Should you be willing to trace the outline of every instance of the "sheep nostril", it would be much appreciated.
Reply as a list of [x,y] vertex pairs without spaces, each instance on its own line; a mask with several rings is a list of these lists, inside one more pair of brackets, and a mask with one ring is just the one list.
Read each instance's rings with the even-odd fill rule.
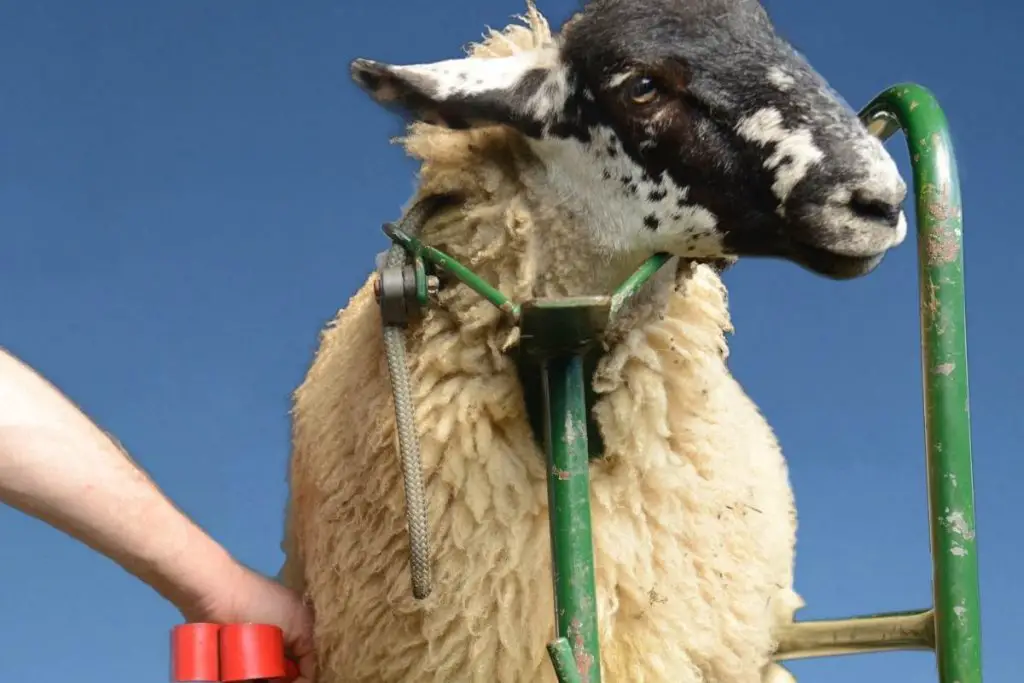
[[877,220],[885,223],[891,227],[897,227],[902,206],[881,200],[859,192],[855,192],[848,206],[858,216],[871,220]]

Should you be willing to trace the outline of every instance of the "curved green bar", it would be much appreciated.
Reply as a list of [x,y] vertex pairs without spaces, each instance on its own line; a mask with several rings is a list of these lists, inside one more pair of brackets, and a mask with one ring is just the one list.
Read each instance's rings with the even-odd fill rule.
[[670,254],[663,252],[658,252],[650,257],[625,281],[614,291],[611,297],[611,316],[614,317],[620,312],[622,308],[648,281],[666,262],[672,258]]
[[877,95],[860,113],[870,130],[884,140],[900,129],[905,131],[911,159],[916,203],[921,341],[929,507],[935,612],[937,666],[941,683],[981,683],[980,614],[967,366],[961,196],[956,162],[946,117],[931,91],[914,84],[898,84]]
[[517,322],[520,315],[520,306],[508,298],[499,290],[491,285],[474,272],[444,252],[426,244],[416,237],[410,235],[387,223],[384,227],[385,234],[394,242],[399,244],[413,255],[449,273],[468,286]]

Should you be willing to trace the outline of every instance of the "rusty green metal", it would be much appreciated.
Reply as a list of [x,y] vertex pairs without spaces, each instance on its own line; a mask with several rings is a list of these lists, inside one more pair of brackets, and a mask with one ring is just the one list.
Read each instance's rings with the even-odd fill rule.
[[902,128],[909,147],[916,201],[919,289],[926,458],[932,562],[937,664],[940,683],[980,683],[982,679],[980,610],[968,380],[963,253],[963,221],[959,177],[947,119],[933,93],[917,84],[898,84],[878,94],[861,112],[862,120],[883,140]]
[[567,639],[563,637],[557,638],[548,644],[547,649],[554,666],[557,680],[561,683],[581,683],[580,675],[575,662],[572,649]]
[[918,84],[898,84],[875,96],[860,113],[863,121],[884,140],[901,128],[905,132],[912,168],[918,236],[918,262],[925,414],[926,456],[932,559],[932,579],[935,604],[936,657],[940,683],[981,683],[981,603],[978,584],[978,553],[975,527],[973,463],[971,449],[971,421],[968,380],[966,308],[964,286],[964,220],[958,174],[948,122],[934,94]]
[[531,300],[520,306],[520,340],[517,352],[517,362],[534,431],[542,434],[548,475],[549,520],[556,634],[548,649],[559,683],[601,683],[601,674],[591,521],[589,461],[595,455],[591,442],[598,436],[588,411],[593,402],[590,382],[595,349],[599,353],[600,336],[619,309],[669,260],[665,254],[657,254],[646,261],[613,295]]
[[589,453],[585,392],[584,355],[596,344],[610,317],[611,299],[607,296],[532,300],[523,305],[521,315],[521,352],[539,364],[544,414],[543,429],[546,458],[556,637],[548,647],[560,683],[568,683],[565,646],[557,644],[559,639],[565,639],[571,651],[572,667],[581,683],[599,683],[601,679],[591,521]]
[[612,295],[532,300],[520,306],[520,340],[517,352],[517,362],[532,425],[543,438],[548,474],[549,522],[555,604],[556,638],[547,646],[559,683],[600,683],[601,675],[591,522],[589,461],[597,456],[593,443],[599,435],[589,413],[593,400],[589,377],[600,349],[600,336],[617,313],[670,258],[665,254],[656,254],[644,262]]
[[555,602],[556,636],[568,640],[581,683],[597,683],[601,680],[591,522],[589,460],[587,441],[585,405],[583,400],[584,376],[581,355],[573,354],[549,358],[543,364],[544,396],[548,418],[545,425],[548,476],[549,520]]
[[980,610],[966,344],[962,209],[958,172],[947,120],[933,93],[916,84],[897,84],[878,94],[859,114],[873,133],[884,141],[902,129],[909,147],[915,200],[924,417],[933,601],[932,609],[834,620],[801,621],[782,628],[776,660],[783,660],[904,649],[934,649],[940,683],[978,683],[982,682]]

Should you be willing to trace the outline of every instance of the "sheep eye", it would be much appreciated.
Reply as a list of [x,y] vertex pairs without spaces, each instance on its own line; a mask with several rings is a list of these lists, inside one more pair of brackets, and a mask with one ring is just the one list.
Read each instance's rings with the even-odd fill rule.
[[632,80],[628,86],[627,94],[631,101],[636,104],[648,104],[658,97],[659,92],[655,82],[651,78],[644,76]]

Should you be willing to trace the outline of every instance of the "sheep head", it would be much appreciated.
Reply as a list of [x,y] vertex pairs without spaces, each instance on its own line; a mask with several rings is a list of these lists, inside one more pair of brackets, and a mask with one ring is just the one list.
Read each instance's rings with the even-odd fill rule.
[[856,277],[874,270],[887,251],[904,241],[907,229],[902,205],[908,190],[891,156],[840,96],[774,28],[762,5],[755,0],[593,0],[564,26],[561,33],[526,50],[502,57],[471,56],[428,64],[392,65],[358,58],[351,65],[353,79],[378,102],[412,118],[456,129],[503,124],[523,134],[545,168],[554,195],[580,212],[585,237],[610,257],[642,257],[658,250],[693,259],[762,256],[787,259],[821,275],[837,279]]

